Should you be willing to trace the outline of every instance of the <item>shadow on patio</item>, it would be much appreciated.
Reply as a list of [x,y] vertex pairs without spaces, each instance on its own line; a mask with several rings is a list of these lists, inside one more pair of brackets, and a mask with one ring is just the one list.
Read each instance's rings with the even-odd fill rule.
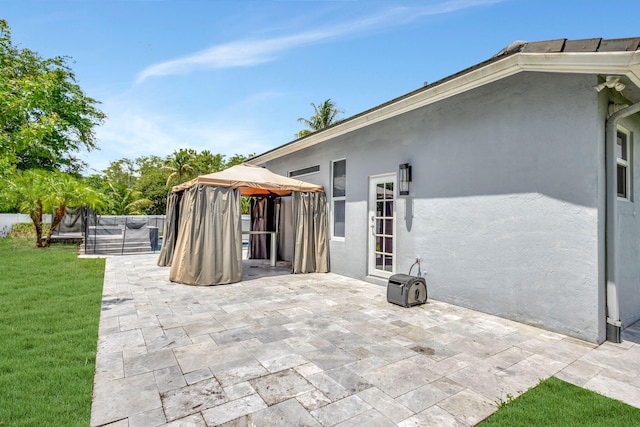
[[622,330],[621,335],[622,340],[635,343],[640,345],[640,321],[637,321],[632,325]]
[[287,261],[278,261],[275,267],[271,267],[269,259],[248,259],[244,258],[242,262],[243,266],[243,280],[253,279],[257,279],[261,277],[265,277],[285,275],[290,275],[292,270],[291,263]]

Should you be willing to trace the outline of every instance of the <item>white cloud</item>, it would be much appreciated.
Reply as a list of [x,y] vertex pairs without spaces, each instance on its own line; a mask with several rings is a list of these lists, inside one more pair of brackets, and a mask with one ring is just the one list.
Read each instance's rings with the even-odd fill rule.
[[98,135],[100,139],[110,141],[110,143],[117,146],[120,150],[129,154],[136,154],[144,150],[148,152],[151,147],[155,151],[164,151],[163,149],[173,146],[176,141],[164,130],[160,127],[159,123],[167,122],[161,117],[151,118],[139,113],[113,116],[105,125],[101,130]]
[[[109,113],[109,118],[105,124],[97,129],[97,137],[100,149],[85,155],[83,159],[88,162],[96,172],[108,168],[109,162],[122,158],[134,159],[141,156],[156,155],[164,157],[181,148],[192,148],[198,151],[207,150],[225,155],[259,153],[267,150],[273,146],[274,141],[268,140],[269,136],[247,124],[246,119],[231,120],[228,116],[215,120],[202,120],[175,115],[159,114],[130,105],[128,109],[120,108],[122,103],[110,105],[116,113]],[[256,94],[244,101],[250,103],[263,98],[268,98],[270,94]]]
[[137,82],[141,82],[151,76],[158,76],[180,74],[184,74],[199,68],[206,68],[213,69],[251,66],[273,60],[277,52],[324,38],[321,33],[304,33],[297,35],[273,39],[259,40],[243,40],[215,46],[186,57],[153,65],[142,71],[137,78]]
[[213,46],[209,48],[184,57],[155,64],[148,67],[138,74],[136,83],[140,83],[151,76],[163,76],[189,73],[199,69],[216,69],[251,66],[275,60],[279,55],[285,51],[313,43],[328,41],[339,37],[352,35],[385,27],[393,27],[426,16],[448,13],[472,7],[497,3],[504,0],[452,0],[425,7],[398,7],[385,10],[380,13],[361,19],[324,28],[292,35],[267,39],[246,39]]

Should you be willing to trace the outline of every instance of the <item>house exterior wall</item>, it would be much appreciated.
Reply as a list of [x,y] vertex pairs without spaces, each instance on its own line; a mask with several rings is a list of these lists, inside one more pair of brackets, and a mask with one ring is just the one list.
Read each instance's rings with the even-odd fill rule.
[[618,242],[616,250],[618,262],[618,275],[617,279],[621,321],[624,329],[640,319],[640,261],[639,257],[640,251],[640,211],[637,206],[640,201],[640,116],[636,114],[618,123],[631,133],[631,172],[633,177],[631,181],[631,196],[629,200],[618,200],[617,204],[618,226]]
[[591,341],[604,341],[603,257],[599,250],[604,226],[599,222],[603,170],[598,95],[592,88],[597,82],[595,76],[539,73],[521,73],[502,80],[363,128],[269,162],[265,165],[276,174],[319,163],[321,172],[301,179],[325,186],[330,197],[330,161],[347,158],[345,238],[331,240],[331,271],[385,285],[387,280],[368,276],[368,177],[397,171],[399,163],[411,162],[414,170],[410,196],[397,198],[396,272],[405,274],[418,256],[428,284],[429,297],[535,325]]

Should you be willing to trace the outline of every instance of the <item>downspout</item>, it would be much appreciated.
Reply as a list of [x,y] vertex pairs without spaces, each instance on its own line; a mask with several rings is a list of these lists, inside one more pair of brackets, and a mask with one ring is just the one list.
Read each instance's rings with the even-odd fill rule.
[[605,140],[606,184],[606,308],[607,315],[606,334],[606,340],[616,343],[622,342],[620,334],[622,325],[620,317],[618,291],[617,286],[617,262],[616,255],[617,233],[617,161],[616,150],[618,121],[640,111],[640,102],[615,112],[607,119]]

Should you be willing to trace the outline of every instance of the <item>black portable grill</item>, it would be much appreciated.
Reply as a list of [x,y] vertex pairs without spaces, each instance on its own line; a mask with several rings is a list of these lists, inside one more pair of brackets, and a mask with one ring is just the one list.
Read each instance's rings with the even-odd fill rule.
[[403,274],[395,274],[390,277],[387,286],[387,301],[404,307],[411,307],[417,305],[425,304],[427,299],[427,290],[425,278]]

